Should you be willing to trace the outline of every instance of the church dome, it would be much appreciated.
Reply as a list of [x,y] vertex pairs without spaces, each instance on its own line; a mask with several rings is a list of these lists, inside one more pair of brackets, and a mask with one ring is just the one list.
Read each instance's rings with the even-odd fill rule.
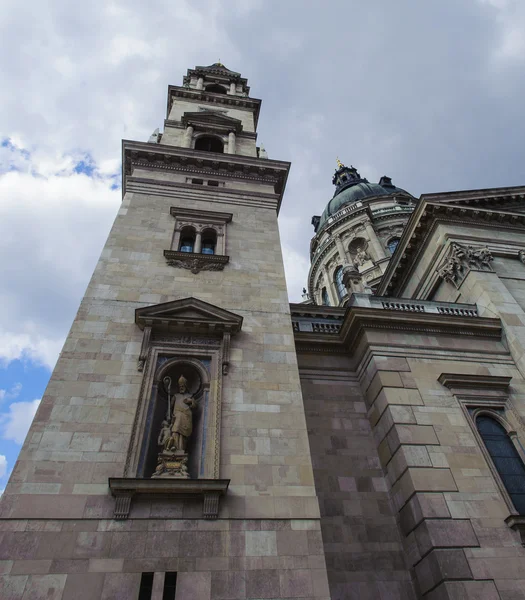
[[334,176],[333,182],[336,187],[336,191],[333,197],[328,203],[320,218],[316,231],[320,231],[328,219],[339,211],[343,207],[365,199],[376,197],[403,194],[410,197],[410,194],[404,190],[393,185],[390,178],[385,176],[380,179],[379,183],[369,183],[367,179],[361,177],[354,167],[347,167],[341,164]]

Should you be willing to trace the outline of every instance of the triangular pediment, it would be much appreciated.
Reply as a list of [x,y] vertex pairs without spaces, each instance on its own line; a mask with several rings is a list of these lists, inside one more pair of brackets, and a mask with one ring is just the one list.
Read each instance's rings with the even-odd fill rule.
[[185,112],[180,120],[184,126],[193,125],[211,126],[217,128],[221,128],[229,130],[234,130],[238,133],[243,130],[241,120],[211,111],[202,110],[204,111],[192,112]]
[[142,329],[147,326],[162,329],[189,331],[225,332],[235,333],[241,330],[243,318],[236,314],[193,297],[182,299],[135,309],[135,322]]

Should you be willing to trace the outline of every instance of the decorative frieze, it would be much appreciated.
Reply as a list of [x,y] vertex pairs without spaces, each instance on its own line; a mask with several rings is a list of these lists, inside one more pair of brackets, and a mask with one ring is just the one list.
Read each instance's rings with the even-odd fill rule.
[[175,251],[171,250],[165,250],[164,255],[169,266],[190,270],[193,274],[197,274],[202,271],[222,271],[229,260],[229,256],[219,255],[213,255]]

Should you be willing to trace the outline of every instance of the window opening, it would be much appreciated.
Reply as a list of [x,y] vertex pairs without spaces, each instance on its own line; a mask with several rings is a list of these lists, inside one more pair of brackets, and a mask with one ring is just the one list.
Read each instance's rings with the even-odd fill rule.
[[202,184],[204,183],[202,179],[192,179],[192,184],[204,185]]
[[517,511],[521,515],[525,515],[525,466],[512,441],[509,437],[503,426],[494,419],[486,415],[482,415],[476,418],[476,425],[482,439],[490,455],[494,465]]
[[211,255],[215,254],[216,250],[216,244],[217,238],[215,230],[208,229],[203,232],[202,237],[202,247],[201,251],[203,254],[207,254]]
[[213,136],[202,136],[196,139],[195,145],[195,149],[198,150],[219,153],[224,153],[224,146],[222,141],[220,138]]
[[323,287],[322,292],[322,304],[326,306],[330,306],[330,303],[328,293],[326,287]]
[[162,600],[175,600],[176,589],[177,573],[175,572],[166,572],[165,574],[163,595]]
[[341,301],[347,292],[345,287],[343,283],[343,267],[339,266],[336,270],[334,274],[334,280],[336,284],[337,291],[339,300]]
[[217,187],[219,186],[219,182],[217,181],[208,181],[207,184],[208,186],[212,186]]
[[195,243],[195,232],[193,228],[187,227],[182,230],[180,238],[180,243],[179,252],[185,252],[190,253],[194,251]]
[[393,238],[388,242],[387,246],[392,254],[394,254],[400,240],[398,239],[400,238]]
[[139,592],[138,600],[151,600],[153,587],[153,583],[154,573],[152,572],[143,572],[141,578]]
[[227,91],[223,86],[216,84],[210,84],[205,87],[205,91],[210,92],[224,94],[228,93],[227,92]]

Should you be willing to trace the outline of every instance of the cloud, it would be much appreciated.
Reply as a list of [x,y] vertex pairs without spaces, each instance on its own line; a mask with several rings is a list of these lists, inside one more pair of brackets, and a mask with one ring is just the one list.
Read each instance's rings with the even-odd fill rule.
[[0,416],[0,434],[3,439],[13,441],[18,444],[22,444],[26,436],[40,402],[40,399],[36,399],[30,402],[19,402],[11,404],[7,412]]
[[101,173],[91,157],[85,153],[70,155],[31,153],[11,143],[9,149],[18,168],[4,173],[0,178],[0,260],[4,268],[0,282],[0,301],[4,308],[0,317],[0,363],[7,363],[15,359],[27,358],[50,367],[54,365],[66,333],[100,252],[121,200],[120,190],[115,189],[115,173]]
[[8,390],[0,389],[0,403],[6,400],[12,400],[18,397],[22,389],[22,383],[16,383]]
[[[0,455],[0,478],[2,478],[6,475],[7,471],[7,460],[6,456],[2,455]],[[0,496],[3,491],[3,489],[1,493],[0,491]]]
[[336,157],[355,166],[373,182],[384,174],[412,193],[521,184],[525,123],[521,115],[525,86],[521,71],[525,48],[525,3],[514,0],[482,0],[475,2],[414,3],[408,0],[352,3],[351,20],[333,18],[348,13],[348,1],[333,0],[329,10],[319,2],[264,0],[158,0],[153,9],[138,0],[94,0],[89,11],[79,12],[73,4],[57,0],[27,6],[13,0],[6,0],[0,25],[0,53],[7,58],[0,73],[0,260],[3,268],[0,283],[0,364],[19,358],[53,366],[120,203],[119,180],[121,138],[144,140],[164,122],[167,84],[180,84],[187,68],[220,60],[249,79],[252,95],[263,99],[258,135],[272,158],[293,161],[279,218],[290,299],[299,302],[309,267],[310,216],[321,213],[334,192],[331,182]]

